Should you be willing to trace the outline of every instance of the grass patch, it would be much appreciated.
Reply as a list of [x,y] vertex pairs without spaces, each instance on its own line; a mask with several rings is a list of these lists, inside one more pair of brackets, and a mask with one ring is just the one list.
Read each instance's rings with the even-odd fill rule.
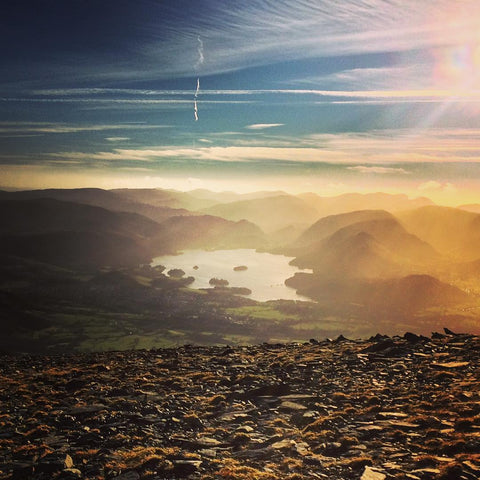
[[281,321],[290,320],[294,320],[298,321],[299,319],[298,315],[294,314],[289,314],[283,313],[272,306],[268,305],[253,305],[249,306],[245,306],[234,308],[227,308],[225,311],[227,315],[238,317],[257,319],[266,320]]

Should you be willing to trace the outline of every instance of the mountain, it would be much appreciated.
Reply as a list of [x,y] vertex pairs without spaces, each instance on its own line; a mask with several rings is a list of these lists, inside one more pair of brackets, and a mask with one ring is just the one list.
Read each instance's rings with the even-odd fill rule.
[[[95,206],[114,211],[121,211],[140,214],[157,222],[160,222],[172,216],[179,215],[190,215],[193,213],[183,209],[174,208],[164,205],[156,205],[153,198],[150,204],[148,200],[150,196],[146,194],[136,199],[125,193],[127,190],[109,191],[96,188],[81,188],[79,189],[54,189],[23,191],[10,192],[0,191],[0,199],[7,200],[29,200],[47,198]],[[145,192],[150,192],[155,190],[145,190]]]
[[464,204],[466,205],[461,205],[457,207],[458,209],[467,211],[480,214],[480,204]]
[[406,317],[426,308],[454,306],[471,302],[472,298],[466,293],[457,287],[441,281],[431,275],[415,274],[389,279],[361,280],[354,280],[343,278],[332,281],[321,276],[313,274],[299,273],[287,280],[286,284],[297,289],[299,293],[310,297],[328,306],[341,305],[354,305],[362,309],[368,314],[379,316],[384,315]]
[[149,238],[159,233],[161,229],[159,224],[149,219],[133,213],[114,212],[98,207],[43,198],[27,200],[0,200],[0,245],[3,253],[29,258],[57,265],[93,267],[104,265],[113,265],[118,266],[136,264],[148,261],[152,255],[148,242]]
[[234,222],[213,216],[204,215],[200,216],[186,216],[172,217],[161,224],[162,230],[151,243],[155,245],[160,244],[165,251],[174,252],[186,248],[197,248],[214,249],[223,248],[227,249],[236,248],[257,248],[263,246],[266,242],[265,234],[255,225],[245,220]]
[[247,193],[242,193],[244,194],[229,191],[215,192],[205,189],[195,189],[197,190],[188,191],[187,193],[192,196],[199,199],[212,201],[212,205],[220,203],[229,203],[238,201],[249,200],[272,197],[275,196],[287,195],[287,193],[282,191],[259,191]]
[[358,278],[369,278],[390,277],[421,270],[429,263],[438,259],[438,255],[431,246],[408,233],[393,216],[381,211],[371,212],[356,212],[332,218],[323,219],[315,225],[314,231],[328,233],[337,226],[362,217],[379,217],[375,219],[357,222],[338,229],[333,234],[302,248],[303,253],[291,263],[304,268],[313,268],[316,273],[321,273],[328,276],[346,276]]
[[388,194],[379,192],[368,194],[350,193],[332,197],[323,197],[313,193],[304,193],[297,196],[317,210],[320,217],[353,211],[379,209],[385,210],[392,212],[420,207],[434,204],[431,200],[424,197],[420,197],[412,199],[403,194]]
[[88,205],[45,198],[38,199],[13,201],[9,200],[0,200],[0,233],[21,234],[44,233],[56,231],[99,231],[141,238],[153,235],[159,231],[158,223],[134,213],[114,212],[103,208]]
[[88,205],[45,198],[25,200],[0,200],[0,246],[4,253],[33,259],[57,265],[90,267],[103,265],[120,266],[149,262],[154,255],[177,252],[181,248],[255,248],[264,245],[266,241],[263,232],[256,226],[246,221],[234,222],[211,216],[180,216],[170,217],[160,224],[135,213],[116,212]]
[[338,230],[354,223],[380,219],[393,219],[394,217],[389,213],[383,210],[361,210],[343,214],[331,215],[322,218],[315,223],[302,234],[291,246],[292,249],[304,248],[329,236],[336,232]]
[[219,204],[203,210],[204,213],[235,221],[244,219],[254,223],[268,233],[273,232],[292,225],[308,225],[317,220],[319,216],[316,209],[310,206],[301,199],[290,195],[280,195],[271,197],[258,198],[250,200],[245,200],[223,204]]
[[480,215],[475,213],[450,207],[426,206],[418,209],[402,212],[397,215],[407,230],[430,244],[441,253],[448,255],[457,261],[472,261],[480,258]]
[[32,259],[56,265],[87,269],[109,266],[116,267],[131,266],[143,263],[149,262],[154,253],[142,242],[133,238],[111,233],[87,231],[59,231],[54,232],[20,235],[8,235],[0,237],[0,247],[3,253]]
[[211,206],[217,202],[205,198],[194,196],[187,192],[182,192],[173,190],[155,189],[115,189],[110,191],[127,201],[150,205],[159,208],[185,209],[189,211],[194,211]]

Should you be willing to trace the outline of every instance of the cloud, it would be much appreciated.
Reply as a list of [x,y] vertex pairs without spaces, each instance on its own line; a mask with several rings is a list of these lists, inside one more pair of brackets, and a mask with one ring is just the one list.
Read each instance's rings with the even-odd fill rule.
[[445,192],[452,193],[457,191],[457,187],[450,182],[439,182],[434,180],[430,180],[421,184],[417,188],[421,191],[441,191]]
[[[144,130],[170,128],[170,125],[127,124],[99,124],[81,125],[53,123],[32,123],[26,122],[22,123],[16,122],[4,122],[0,124],[0,134],[25,133],[73,133],[98,131],[121,130]],[[119,137],[111,137],[118,139]]]
[[266,140],[255,135],[248,136],[239,132],[228,132],[227,146],[218,146],[215,142],[225,142],[225,134],[213,134],[208,138],[200,138],[197,145],[192,147],[190,142],[182,145],[154,145],[138,149],[116,148],[110,151],[84,152],[60,152],[44,155],[48,157],[106,161],[134,161],[153,162],[161,160],[172,161],[179,159],[186,161],[198,160],[204,162],[265,162],[270,161],[289,162],[293,164],[312,163],[338,164],[362,174],[370,173],[383,175],[388,174],[400,174],[405,175],[412,171],[407,165],[425,164],[480,163],[480,151],[478,147],[480,139],[480,130],[474,129],[453,130],[447,129],[435,129],[418,132],[414,129],[399,129],[373,131],[365,133],[314,134],[303,136],[286,136],[270,137]]
[[[75,63],[71,61],[71,49],[60,49],[51,55],[55,62],[38,64],[37,72],[44,75],[26,77],[23,62],[12,63],[19,77],[26,82],[44,82],[43,78],[55,79],[58,83],[94,81],[104,84],[112,80],[144,80],[194,76],[201,62],[203,76],[291,60],[382,52],[410,52],[441,46],[476,44],[478,38],[480,6],[477,0],[463,0],[460,5],[449,0],[356,0],[309,2],[302,0],[277,0],[274,4],[267,0],[251,2],[208,2],[208,8],[199,8],[195,2],[154,2],[139,0],[135,5],[135,19],[128,22],[128,31],[109,29],[92,32],[97,38],[76,47]],[[71,44],[73,36],[69,30],[59,29],[50,33],[54,45]],[[12,32],[23,31],[16,23],[11,23],[3,39],[7,44]],[[35,53],[41,53],[42,42],[33,46],[28,42],[30,56],[35,59]],[[117,60],[112,60],[111,49],[116,42],[120,46]],[[91,44],[110,46],[108,52],[99,48],[92,52]],[[126,18],[126,15],[111,15],[112,19]],[[86,17],[80,9],[79,18]],[[5,22],[17,20],[13,16]]]
[[278,0],[273,8],[269,1],[255,2],[242,2],[232,8],[229,2],[218,2],[210,8],[192,12],[190,21],[169,24],[169,39],[162,38],[148,46],[146,53],[159,59],[166,72],[178,74],[192,74],[196,52],[191,48],[196,36],[208,39],[209,62],[203,65],[204,71],[208,74],[230,71],[253,65],[262,65],[293,59],[323,56],[347,55],[370,52],[401,52],[444,45],[455,45],[478,39],[478,21],[480,10],[477,0],[466,0],[459,9],[449,0],[427,0],[420,2],[413,0],[346,0],[340,4],[335,0],[325,0],[320,3],[297,0]]
[[279,123],[273,123],[271,124],[254,124],[246,126],[245,128],[253,130],[258,130],[271,128],[276,127],[282,126],[285,124]]
[[358,166],[353,166],[347,167],[348,170],[352,170],[364,174],[374,173],[375,174],[409,174],[412,172],[409,172],[403,168],[383,167],[377,166],[368,166],[360,165]]

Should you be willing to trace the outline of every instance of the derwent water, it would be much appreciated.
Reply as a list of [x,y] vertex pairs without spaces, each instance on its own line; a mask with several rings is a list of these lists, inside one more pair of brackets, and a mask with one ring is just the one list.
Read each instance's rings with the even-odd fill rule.
[[[211,288],[208,281],[214,277],[228,280],[230,287],[248,287],[253,293],[248,297],[260,301],[280,299],[299,300],[311,300],[297,294],[295,290],[286,286],[283,281],[300,271],[305,271],[289,264],[293,257],[257,252],[253,249],[237,249],[212,251],[198,250],[187,250],[178,255],[170,255],[153,258],[152,266],[161,265],[166,266],[165,275],[171,268],[179,268],[185,271],[186,276],[194,276],[195,282],[189,286],[196,289]],[[234,267],[247,266],[247,270],[234,271]]]

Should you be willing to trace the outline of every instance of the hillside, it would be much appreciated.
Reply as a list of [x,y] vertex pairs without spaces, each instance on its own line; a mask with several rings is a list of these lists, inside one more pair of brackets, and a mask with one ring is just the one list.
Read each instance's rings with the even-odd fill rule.
[[394,218],[391,214],[383,210],[361,210],[340,214],[327,216],[322,218],[316,222],[303,233],[291,246],[292,250],[305,248],[331,235],[341,228],[360,222],[381,219],[390,219]]
[[3,420],[0,447],[3,478],[28,480],[90,478],[128,480],[180,479],[273,480],[327,479],[332,480],[385,480],[390,479],[475,480],[480,472],[479,401],[480,338],[474,336],[448,331],[423,337],[410,332],[392,338],[380,334],[362,341],[338,337],[334,340],[315,340],[301,343],[256,345],[239,347],[204,347],[188,345],[176,348],[75,355],[0,356],[0,416]]
[[475,213],[449,207],[429,206],[399,213],[398,217],[407,230],[430,244],[441,253],[448,255],[460,261],[468,261],[480,259],[480,215]]
[[237,248],[257,248],[263,246],[267,241],[265,235],[256,225],[244,220],[235,222],[208,215],[199,216],[185,216],[173,217],[161,223],[162,232],[154,238],[153,244],[162,246],[165,251],[175,252],[184,248],[198,248],[213,249],[224,248],[228,249]]
[[89,268],[106,265],[115,267],[150,262],[151,257],[164,253],[174,253],[183,248],[236,248],[247,247],[253,248],[265,245],[265,237],[258,227],[246,221],[234,222],[211,216],[180,216],[170,217],[160,224],[138,214],[112,211],[88,205],[45,198],[25,200],[0,200],[0,245],[5,253],[58,265],[84,267]]
[[118,266],[133,265],[149,261],[153,254],[148,245],[148,238],[157,235],[161,229],[158,223],[134,213],[114,212],[98,207],[50,199],[15,200],[0,201],[0,244],[3,253],[59,265],[91,268],[103,265]]
[[[396,219],[382,213],[374,213],[373,215],[386,218],[356,222],[336,230],[333,234],[304,248],[304,253],[296,258],[292,263],[303,268],[313,268],[315,272],[331,276],[337,275],[362,278],[395,276],[429,264],[439,257],[431,246],[407,232]],[[328,227],[339,225],[348,220],[354,220],[363,216],[357,213],[330,219],[316,227],[316,231],[325,233],[332,230]],[[366,212],[366,217],[373,214]]]
[[425,197],[411,198],[403,194],[388,194],[380,192],[367,194],[351,193],[330,197],[323,197],[313,193],[307,193],[298,195],[298,197],[305,201],[309,205],[317,210],[319,218],[325,216],[361,210],[369,210],[380,209],[392,212],[421,207],[434,204],[431,200]]
[[158,223],[134,213],[115,212],[99,207],[76,203],[45,198],[26,200],[0,200],[0,233],[21,234],[44,233],[56,231],[79,231],[83,230],[109,232],[129,236],[144,237],[153,235],[159,231]]
[[461,205],[457,207],[458,209],[467,211],[480,214],[480,204],[464,204],[466,205]]
[[[457,287],[441,281],[429,275],[424,274],[385,279],[379,278],[369,280],[365,279],[337,278],[333,279],[317,274],[299,273],[287,280],[286,284],[297,289],[300,293],[315,299],[327,308],[331,308],[336,304],[351,304],[361,308],[364,312],[365,318],[375,319],[389,317],[391,322],[395,319],[407,322],[415,314],[429,308],[439,309],[453,306],[474,304],[475,299]],[[423,325],[418,324],[416,328],[423,329]]]
[[302,200],[293,196],[287,195],[273,196],[275,197],[258,198],[251,200],[246,200],[217,205],[203,210],[203,212],[212,215],[235,221],[244,219],[256,224],[267,233],[270,233],[292,225],[309,225],[318,219],[319,216],[316,209],[310,206]]
[[180,210],[182,209],[190,211],[194,211],[211,206],[217,202],[199,196],[195,196],[187,192],[182,192],[173,190],[159,189],[115,189],[110,191],[127,201],[138,203],[145,204],[159,208],[168,208]]
[[93,188],[82,188],[80,189],[55,189],[9,192],[0,191],[0,200],[28,200],[48,198],[58,200],[100,207],[111,211],[137,213],[157,222],[160,222],[172,216],[183,215],[192,215],[193,213],[185,209],[173,208],[166,205],[157,205],[149,202],[149,195],[136,199],[125,194],[123,190],[115,191],[110,191]]

